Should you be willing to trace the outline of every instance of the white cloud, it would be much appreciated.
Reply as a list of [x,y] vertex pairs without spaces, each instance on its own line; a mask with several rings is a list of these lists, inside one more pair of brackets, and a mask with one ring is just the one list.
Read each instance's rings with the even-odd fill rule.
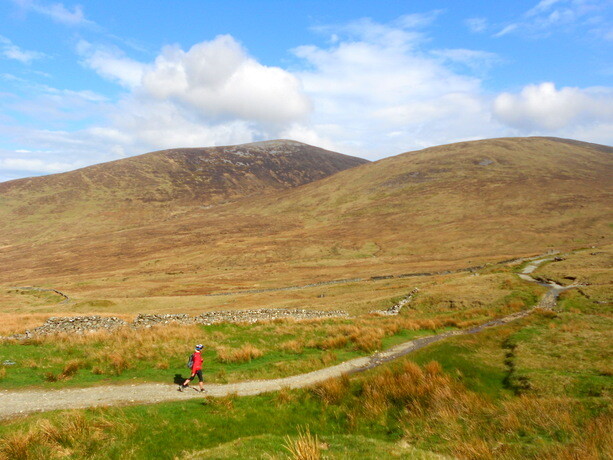
[[[79,157],[89,164],[165,148],[236,144],[277,137],[292,124],[304,120],[311,109],[310,101],[303,91],[299,79],[281,68],[264,66],[248,55],[245,49],[230,36],[221,36],[209,42],[202,42],[185,51],[177,47],[165,47],[153,63],[140,63],[125,56],[118,50],[81,41],[77,47],[82,63],[103,77],[124,86],[127,90],[114,104],[94,92],[61,90],[20,80],[14,82],[29,92],[29,97],[14,98],[10,109],[34,120],[49,120],[60,129],[38,129],[6,125],[0,129],[7,137],[18,141],[23,150],[46,150],[61,151],[71,161],[55,161],[54,164],[71,164]],[[89,117],[97,117],[97,123],[71,130],[70,126],[79,126]],[[38,157],[29,166],[45,173]],[[50,160],[58,153],[47,153]]]
[[0,169],[5,169],[11,171],[26,171],[38,173],[55,173],[65,171],[79,166],[73,163],[47,162],[43,160],[33,159],[11,158],[0,159]]
[[546,36],[556,31],[562,31],[566,32],[576,27],[584,27],[592,33],[606,39],[606,33],[611,27],[602,26],[603,20],[606,24],[610,22],[603,19],[602,14],[608,7],[609,0],[542,0],[533,7],[524,13],[521,17],[509,24],[504,25],[494,36],[501,37],[513,33],[520,33],[532,36]]
[[599,123],[613,123],[613,90],[609,88],[592,88],[584,89],[569,87],[565,87],[558,90],[552,82],[536,85],[528,85],[518,94],[503,93],[494,100],[493,112],[497,119],[506,124],[527,133],[542,130],[552,131],[566,129],[573,129],[580,125]]
[[460,49],[442,49],[432,51],[433,55],[449,62],[462,64],[468,67],[477,73],[482,73],[490,68],[494,65],[503,61],[497,54],[480,50]]
[[[126,90],[113,102],[93,92],[59,90],[42,85],[29,85],[34,97],[7,96],[2,102],[12,113],[17,111],[48,129],[27,128],[16,121],[0,123],[0,134],[26,153],[9,152],[0,166],[6,169],[9,159],[33,160],[30,167],[42,172],[64,165],[85,165],[165,148],[224,145],[274,138],[289,138],[349,154],[375,159],[414,149],[464,140],[524,134],[553,135],[603,143],[613,142],[612,88],[555,88],[553,83],[528,86],[516,94],[491,95],[484,90],[480,74],[500,61],[497,55],[481,50],[459,49],[432,49],[423,28],[437,15],[406,16],[385,25],[365,19],[337,27],[318,28],[330,38],[325,46],[304,45],[292,50],[297,59],[293,72],[259,63],[231,36],[221,36],[184,50],[177,46],[165,47],[152,62],[137,62],[116,49],[81,41],[77,49],[83,64]],[[14,85],[27,85],[25,81],[6,75]]]
[[144,73],[142,91],[159,100],[172,100],[208,119],[229,120],[236,119],[261,123],[287,123],[304,117],[310,110],[310,103],[301,90],[300,83],[292,74],[278,67],[267,67],[248,56],[244,48],[229,35],[220,36],[209,42],[204,42],[194,45],[187,53],[177,47],[167,47],[156,60],[152,68]]
[[19,5],[23,8],[51,18],[53,21],[72,26],[93,25],[94,23],[86,18],[81,5],[77,5],[73,7],[72,11],[61,3],[47,4],[33,0],[13,0],[13,2]]
[[501,30],[498,33],[494,34],[494,37],[501,37],[506,35],[516,30],[521,26],[518,24],[514,23],[506,26]]
[[113,80],[126,87],[134,88],[140,85],[143,74],[145,70],[145,65],[126,57],[119,49],[100,46],[95,46],[85,40],[81,40],[77,46],[77,52],[83,59],[82,63],[91,68],[105,78]]
[[44,53],[22,49],[16,45],[9,39],[5,37],[0,35],[0,54],[6,58],[16,60],[21,62],[25,64],[28,64],[34,60],[39,59],[46,57]]
[[[304,119],[311,109],[311,103],[302,90],[300,82],[294,75],[280,68],[264,66],[248,55],[245,49],[229,35],[223,35],[210,41],[198,43],[186,52],[177,46],[166,46],[153,63],[140,63],[126,57],[118,50],[93,45],[83,41],[78,44],[78,52],[84,58],[83,63],[105,78],[119,83],[130,91],[117,106],[109,121],[111,125],[106,132],[126,133],[132,141],[122,143],[122,150],[153,149],[182,146],[197,146],[247,142],[259,138],[274,137],[292,123]],[[117,136],[109,136],[106,141],[113,141]]]
[[302,46],[295,49],[294,53],[307,62],[309,70],[297,73],[315,106],[310,125],[322,139],[331,139],[342,151],[374,159],[427,145],[433,145],[465,137],[495,135],[500,132],[497,125],[491,123],[487,98],[483,93],[480,79],[455,72],[446,63],[461,62],[473,66],[493,59],[495,55],[486,52],[467,50],[443,50],[430,54],[421,50],[427,38],[420,32],[398,28],[397,24],[385,25],[361,21],[350,26],[351,35],[343,34],[344,29],[333,32],[340,38],[328,47]]
[[235,119],[215,123],[203,121],[196,116],[170,101],[161,101],[131,98],[124,101],[112,117],[112,129],[107,132],[107,141],[115,142],[118,137],[125,134],[129,136],[130,142],[121,142],[121,145],[130,146],[133,152],[180,147],[196,147],[235,144],[254,141],[258,130],[257,124],[244,120]]

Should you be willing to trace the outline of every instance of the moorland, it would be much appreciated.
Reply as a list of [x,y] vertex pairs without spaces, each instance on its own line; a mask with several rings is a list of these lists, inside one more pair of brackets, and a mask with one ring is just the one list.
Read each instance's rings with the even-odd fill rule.
[[[459,331],[535,307],[549,288],[518,277],[528,259],[542,254],[547,259],[531,275],[540,282],[574,287],[563,292],[553,309],[536,309],[516,320],[475,334],[452,336],[363,373],[333,378],[307,388],[243,397],[232,395],[171,402],[49,412],[4,420],[0,426],[0,458],[319,458],[576,458],[605,458],[612,450],[611,378],[612,168],[610,147],[555,138],[508,138],[450,144],[370,162],[288,140],[209,149],[178,149],[153,153],[57,175],[0,183],[0,337],[37,327],[53,316],[101,315],[133,320],[137,314],[189,313],[264,308],[296,308],[347,311],[348,317],[202,325],[167,324],[138,330],[128,328],[77,335],[64,333],[21,339],[3,338],[0,348],[0,376],[0,390],[53,390],[159,382],[172,385],[194,343],[204,343],[207,383],[223,383],[297,375],[384,350],[402,342],[447,331]],[[417,292],[397,316],[372,314],[400,302],[410,292]],[[202,434],[193,442],[193,429]]]

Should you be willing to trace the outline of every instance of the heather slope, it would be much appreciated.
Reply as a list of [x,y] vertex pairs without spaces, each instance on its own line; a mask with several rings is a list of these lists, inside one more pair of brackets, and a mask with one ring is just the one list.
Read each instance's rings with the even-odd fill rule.
[[602,244],[611,241],[612,151],[610,147],[551,138],[511,138],[459,143],[412,152],[353,168],[302,186],[265,195],[246,197],[228,204],[193,211],[155,224],[100,235],[50,241],[43,246],[18,245],[0,250],[0,267],[12,263],[12,271],[0,270],[1,283],[45,284],[80,295],[101,298],[178,296],[302,284],[333,279],[458,268],[514,257]]
[[89,167],[61,174],[16,180],[0,184],[0,245],[22,240],[46,241],[85,233],[89,234],[140,226],[203,206],[209,206],[238,199],[245,196],[298,186],[358,165],[367,161],[293,141],[279,140],[232,146],[204,148],[183,148],[159,151]]

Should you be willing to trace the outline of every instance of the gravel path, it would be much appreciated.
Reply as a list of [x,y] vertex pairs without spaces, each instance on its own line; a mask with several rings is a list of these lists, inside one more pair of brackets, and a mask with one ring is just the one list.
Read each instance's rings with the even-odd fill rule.
[[[46,391],[42,390],[10,391],[0,391],[0,418],[7,418],[17,415],[53,410],[142,403],[153,403],[202,397],[201,393],[189,390],[177,392],[178,385],[158,384],[134,384],[136,385],[106,386]],[[484,324],[470,329],[447,332],[406,342],[370,356],[353,359],[334,366],[303,374],[278,379],[249,381],[226,384],[205,384],[205,395],[220,397],[233,394],[240,396],[253,395],[275,391],[285,388],[293,389],[307,387],[331,378],[364,371],[401,357],[426,346],[453,336],[472,334],[477,333],[485,329],[503,325],[529,315],[531,310],[526,310]],[[552,308],[559,293],[574,286],[565,287],[549,284],[550,289],[536,307]],[[550,259],[538,259],[528,265],[519,276],[527,281],[539,282],[529,275],[542,263]]]

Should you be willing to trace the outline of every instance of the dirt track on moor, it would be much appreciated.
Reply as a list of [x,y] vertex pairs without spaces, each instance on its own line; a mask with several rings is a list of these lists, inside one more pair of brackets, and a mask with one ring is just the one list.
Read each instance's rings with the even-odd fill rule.
[[[9,391],[0,391],[0,418],[8,418],[31,413],[55,410],[131,404],[148,404],[190,398],[202,398],[204,394],[189,390],[177,392],[178,385],[160,384],[135,384],[133,385],[111,385],[77,389]],[[503,325],[524,317],[530,314],[532,310],[527,310],[496,319],[469,329],[442,333],[405,342],[370,356],[357,358],[329,367],[308,373],[270,380],[257,380],[225,384],[206,384],[204,395],[218,397],[230,395],[245,396],[277,391],[286,388],[292,389],[308,387],[328,379],[371,369],[398,358],[431,344],[451,337],[477,333],[483,330]],[[559,293],[574,286],[564,287],[549,283],[550,289],[543,297],[536,307],[551,309],[555,306],[555,301]],[[531,262],[519,276],[526,281],[538,282],[529,275],[542,263],[550,259],[543,258]]]

